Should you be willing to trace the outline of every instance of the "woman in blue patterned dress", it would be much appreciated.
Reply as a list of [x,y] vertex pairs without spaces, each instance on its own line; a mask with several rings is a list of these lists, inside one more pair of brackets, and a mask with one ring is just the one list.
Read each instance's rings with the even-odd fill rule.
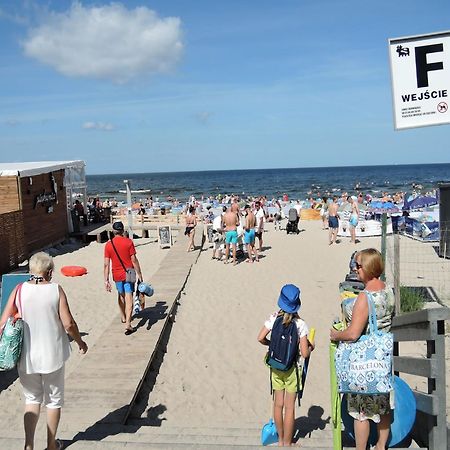
[[[368,442],[370,427],[368,420],[372,420],[377,424],[378,434],[378,440],[374,450],[385,450],[389,435],[391,419],[391,410],[394,406],[389,394],[368,395],[356,394],[347,394],[348,413],[354,418],[355,441],[357,450],[365,450]],[[380,252],[375,249],[366,249],[357,253],[355,257],[358,277],[365,285],[365,289],[371,293],[375,305],[378,330],[389,331],[394,313],[394,296],[391,288],[387,287],[379,278],[383,272],[384,266]],[[330,332],[330,339],[334,341],[357,341],[362,334],[368,334],[369,330],[368,318],[369,312],[367,295],[362,291],[353,304],[346,303],[344,310],[345,319],[349,325],[344,331],[338,331],[332,328]]]

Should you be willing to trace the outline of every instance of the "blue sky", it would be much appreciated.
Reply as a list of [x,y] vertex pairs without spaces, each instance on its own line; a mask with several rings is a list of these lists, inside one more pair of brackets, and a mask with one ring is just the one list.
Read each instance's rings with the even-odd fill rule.
[[372,164],[449,163],[450,126],[446,125],[394,131],[388,48],[390,38],[449,30],[450,4],[449,0],[364,2],[351,0],[255,1],[176,0],[106,2],[102,1],[20,1],[0,0],[0,82],[0,162],[84,159],[90,174],[109,173],[292,167],[343,166]]

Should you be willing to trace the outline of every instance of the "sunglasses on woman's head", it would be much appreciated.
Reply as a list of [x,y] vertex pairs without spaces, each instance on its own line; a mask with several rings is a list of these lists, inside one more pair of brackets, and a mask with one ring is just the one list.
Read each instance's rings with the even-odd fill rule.
[[360,263],[356,262],[355,261],[355,266],[357,270],[361,269],[363,267]]

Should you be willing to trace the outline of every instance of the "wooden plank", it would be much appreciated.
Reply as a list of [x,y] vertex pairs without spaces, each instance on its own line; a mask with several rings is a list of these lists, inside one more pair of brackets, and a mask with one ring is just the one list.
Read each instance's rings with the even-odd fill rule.
[[415,375],[426,377],[435,378],[437,369],[437,362],[435,358],[422,358],[408,357],[394,356],[394,371],[399,372]]
[[415,325],[417,328],[412,327],[392,328],[391,330],[394,335],[394,342],[411,341],[420,341],[431,340],[436,337],[436,333],[429,329],[427,323],[420,323]]
[[[413,393],[416,400],[416,409],[430,415],[437,416],[439,412],[439,398],[435,395],[431,394],[427,394],[414,390],[413,389]],[[443,400],[445,403],[445,398]]]
[[1,200],[0,205],[0,213],[6,213],[15,211],[20,210],[20,200],[18,186],[18,177],[14,176],[9,177],[0,177],[0,196]]
[[440,320],[450,320],[450,308],[433,308],[400,315],[394,317],[392,323],[392,327],[395,328],[399,326],[414,325],[418,323],[427,322],[434,322]]

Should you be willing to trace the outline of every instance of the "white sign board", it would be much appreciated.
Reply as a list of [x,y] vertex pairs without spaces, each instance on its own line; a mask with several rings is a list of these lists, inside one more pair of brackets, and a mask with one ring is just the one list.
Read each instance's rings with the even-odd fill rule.
[[391,71],[394,113],[394,123],[397,130],[409,128],[450,123],[450,31],[426,35],[392,39],[389,40],[389,52]]

